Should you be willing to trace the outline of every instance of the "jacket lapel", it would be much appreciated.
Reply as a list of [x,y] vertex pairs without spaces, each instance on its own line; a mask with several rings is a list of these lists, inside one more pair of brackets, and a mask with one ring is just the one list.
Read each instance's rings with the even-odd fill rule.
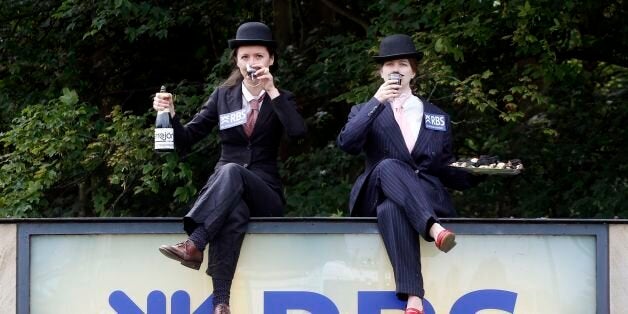
[[424,150],[429,138],[428,137],[428,131],[425,127],[424,118],[424,112],[423,115],[419,118],[423,119],[421,121],[421,125],[418,137],[413,148],[412,153],[414,157],[415,153],[420,152]]
[[403,135],[393,113],[392,106],[388,102],[384,110],[380,115],[383,119],[382,123],[387,126],[392,126],[388,132],[384,132],[388,135],[390,141],[394,144],[395,148],[407,159],[411,159],[410,153],[408,150],[404,140]]
[[430,140],[432,130],[427,129],[425,126],[425,113],[434,113],[433,105],[424,99],[420,99],[423,105],[423,112],[421,118],[420,116],[421,121],[421,125],[418,138],[412,151],[412,155],[415,156],[421,152],[426,151],[426,147]]
[[[235,85],[231,88],[229,93],[227,93],[226,98],[228,112],[232,112],[237,111],[242,109],[243,102],[242,89],[241,91],[242,85],[241,83]],[[244,125],[240,125],[234,128],[240,135],[246,138],[247,137],[244,131]]]

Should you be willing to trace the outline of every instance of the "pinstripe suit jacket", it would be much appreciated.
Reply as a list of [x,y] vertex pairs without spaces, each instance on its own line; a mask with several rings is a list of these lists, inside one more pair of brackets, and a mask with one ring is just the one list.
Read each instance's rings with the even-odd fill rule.
[[[221,156],[215,167],[216,169],[228,163],[236,163],[250,170],[260,177],[266,184],[283,198],[282,188],[277,164],[278,152],[280,141],[284,133],[291,139],[304,137],[306,130],[305,122],[297,110],[295,98],[291,92],[284,90],[280,90],[280,95],[272,100],[266,93],[253,132],[250,138],[246,136],[242,125],[224,129],[218,131],[221,147]],[[187,151],[197,142],[209,134],[218,123],[220,115],[233,112],[242,109],[242,99],[241,80],[232,87],[218,87],[204,104],[199,112],[184,127],[180,122],[177,115],[173,121],[175,144],[178,151]]]
[[445,119],[446,131],[435,130],[426,128],[426,122],[422,122],[418,138],[411,154],[407,149],[401,132],[389,103],[380,103],[374,96],[368,102],[353,106],[349,115],[348,121],[337,138],[337,144],[343,150],[351,154],[358,154],[362,152],[366,155],[365,171],[358,177],[352,189],[349,204],[352,216],[374,215],[377,203],[383,201],[377,197],[379,193],[375,186],[370,186],[368,179],[374,168],[384,159],[397,159],[407,164],[420,179],[417,189],[421,189],[430,197],[429,205],[439,217],[448,217],[455,216],[455,211],[445,186],[461,190],[475,185],[474,179],[468,173],[446,166],[455,160],[452,151],[452,136],[450,119],[448,115],[436,106],[421,98],[424,105],[424,115],[442,115]]

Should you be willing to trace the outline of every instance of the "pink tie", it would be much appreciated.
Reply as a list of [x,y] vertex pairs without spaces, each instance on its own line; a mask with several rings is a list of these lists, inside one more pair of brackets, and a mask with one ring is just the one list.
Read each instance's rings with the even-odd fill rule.
[[394,115],[403,136],[404,140],[409,152],[411,153],[416,141],[411,134],[409,126],[404,116],[404,111],[403,104],[408,97],[404,97],[403,98],[404,94],[393,101]]
[[249,116],[247,117],[247,121],[244,126],[244,130],[246,135],[250,137],[253,131],[259,112],[259,103],[263,100],[263,96],[258,99],[253,99],[249,101],[250,111],[251,109]]

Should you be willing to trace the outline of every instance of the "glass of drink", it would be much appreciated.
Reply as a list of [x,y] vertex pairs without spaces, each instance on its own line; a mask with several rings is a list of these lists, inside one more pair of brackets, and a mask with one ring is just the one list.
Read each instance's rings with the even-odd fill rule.
[[391,74],[390,72],[388,79],[391,80],[395,80],[397,85],[401,85],[401,83],[403,75],[398,72],[392,72]]
[[252,81],[254,82],[257,80],[255,72],[260,68],[254,67],[253,67],[249,64],[247,62],[246,66],[247,74]]

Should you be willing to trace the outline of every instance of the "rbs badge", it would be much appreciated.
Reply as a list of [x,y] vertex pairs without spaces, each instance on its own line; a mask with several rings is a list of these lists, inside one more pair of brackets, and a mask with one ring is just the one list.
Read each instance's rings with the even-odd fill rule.
[[219,130],[223,130],[237,126],[246,123],[247,119],[247,113],[246,109],[242,109],[237,111],[227,113],[219,115]]
[[428,129],[440,131],[445,131],[447,130],[445,116],[436,114],[425,113],[424,117],[425,119],[425,127]]

